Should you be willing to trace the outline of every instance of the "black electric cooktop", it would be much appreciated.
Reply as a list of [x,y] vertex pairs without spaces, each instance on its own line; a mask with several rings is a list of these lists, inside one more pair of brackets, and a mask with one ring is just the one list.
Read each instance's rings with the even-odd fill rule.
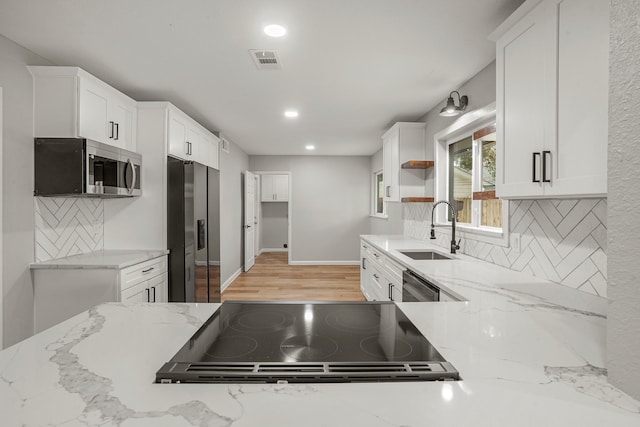
[[215,383],[224,382],[306,382],[401,381],[459,380],[458,372],[438,352],[393,302],[333,303],[295,303],[225,302],[217,310],[173,357],[156,374],[156,383],[201,382]]

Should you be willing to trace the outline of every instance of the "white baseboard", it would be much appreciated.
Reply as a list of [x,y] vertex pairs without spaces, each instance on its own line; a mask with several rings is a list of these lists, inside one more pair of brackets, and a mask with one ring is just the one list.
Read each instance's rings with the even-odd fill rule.
[[360,265],[360,261],[292,261],[291,260],[290,265]]
[[288,248],[262,248],[259,253],[268,252],[288,252]]
[[228,279],[221,285],[221,292],[224,292],[228,287],[242,272],[242,267],[241,267]]

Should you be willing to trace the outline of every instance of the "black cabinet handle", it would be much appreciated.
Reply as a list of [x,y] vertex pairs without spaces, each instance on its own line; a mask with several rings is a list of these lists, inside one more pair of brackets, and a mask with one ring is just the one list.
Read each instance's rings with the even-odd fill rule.
[[543,157],[542,162],[542,182],[546,183],[550,183],[551,179],[547,177],[547,171],[551,172],[550,171],[550,164],[548,168],[547,166],[547,162],[550,158],[551,152],[549,151],[543,151],[542,153]]
[[378,275],[374,273],[373,276],[375,279],[379,279],[379,276]]
[[540,159],[540,152],[533,152],[532,161],[532,182],[536,183],[540,183],[540,179],[536,177],[537,165],[536,158]]
[[115,135],[114,139],[117,140],[119,139],[119,125],[118,123],[114,123],[115,127]]
[[153,291],[153,302],[156,302],[156,287],[154,287],[156,286],[152,287]]
[[145,288],[147,302],[150,302],[150,290],[149,288]]
[[147,273],[153,270],[154,268],[155,267],[150,267],[150,268],[143,270],[142,269],[142,273]]
[[110,134],[109,138],[112,139],[114,138],[114,123],[113,121],[109,121],[110,127]]
[[392,291],[393,285],[394,284],[390,283],[388,285],[388,296],[389,300],[393,300],[393,295]]
[[365,261],[366,258],[363,257],[362,260],[362,269],[365,270],[366,270]]

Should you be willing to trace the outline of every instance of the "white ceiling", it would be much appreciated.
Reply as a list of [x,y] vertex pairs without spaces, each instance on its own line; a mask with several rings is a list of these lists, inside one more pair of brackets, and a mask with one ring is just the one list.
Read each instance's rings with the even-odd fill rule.
[[[371,155],[381,147],[381,133],[396,121],[413,121],[422,116],[446,97],[495,58],[495,45],[486,38],[523,0],[114,0],[0,0],[0,33],[58,65],[78,65],[139,101],[170,101],[212,131],[222,132],[249,154],[308,154],[303,145],[315,143],[317,155]],[[282,70],[256,70],[248,49],[276,49],[282,64]],[[262,30],[267,23],[281,23],[289,33],[281,39],[268,38]],[[295,121],[282,116],[286,108],[296,108],[301,114]]]

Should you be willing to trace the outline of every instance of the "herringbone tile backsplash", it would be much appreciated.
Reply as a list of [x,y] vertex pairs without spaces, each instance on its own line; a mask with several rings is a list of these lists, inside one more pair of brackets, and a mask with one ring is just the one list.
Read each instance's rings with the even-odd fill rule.
[[[564,200],[518,200],[509,202],[510,231],[521,235],[521,244],[520,251],[510,248],[479,241],[468,235],[462,239],[461,246],[462,253],[515,270],[521,271],[594,294],[606,297],[607,293],[606,247],[607,243],[606,214],[606,199],[568,199]],[[403,215],[404,235],[425,240],[429,237],[432,203],[410,203],[403,205]],[[450,240],[450,230],[438,228],[436,244],[448,248]]]
[[90,198],[54,198],[34,197],[35,223],[35,255],[36,261],[44,261],[52,259],[100,250],[104,248],[104,205],[103,200]]

